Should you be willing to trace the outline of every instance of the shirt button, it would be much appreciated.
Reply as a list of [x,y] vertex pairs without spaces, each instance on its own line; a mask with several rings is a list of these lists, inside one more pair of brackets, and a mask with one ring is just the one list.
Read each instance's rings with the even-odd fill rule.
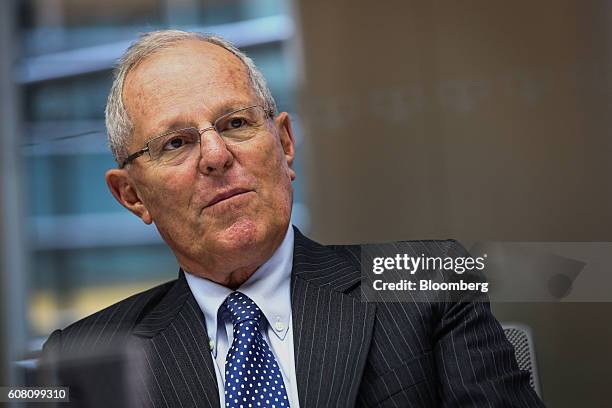
[[211,352],[214,348],[214,343],[211,339],[209,342],[209,348]]
[[281,321],[277,321],[274,325],[275,330],[280,332],[280,331],[284,330],[285,326],[284,325]]

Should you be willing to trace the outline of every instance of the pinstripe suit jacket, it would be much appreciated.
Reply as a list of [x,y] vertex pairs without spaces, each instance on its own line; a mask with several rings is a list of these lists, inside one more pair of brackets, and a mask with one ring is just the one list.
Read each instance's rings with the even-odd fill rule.
[[[294,341],[299,400],[302,408],[367,406],[372,407],[524,407],[543,406],[528,384],[528,376],[517,367],[512,346],[508,343],[500,326],[492,315],[487,302],[445,303],[374,303],[360,301],[360,250],[358,246],[322,246],[306,238],[296,229],[291,287]],[[44,360],[56,369],[61,384],[70,386],[71,399],[76,405],[176,407],[219,407],[215,373],[202,314],[181,271],[178,279],[131,297],[52,334],[44,347]],[[58,364],[58,358],[70,361],[74,356],[95,355],[97,350],[120,352],[121,358],[104,360],[105,364],[85,364],[90,370],[81,370],[83,364]],[[420,252],[443,248],[447,253],[464,250],[453,241],[421,241],[410,243]]]

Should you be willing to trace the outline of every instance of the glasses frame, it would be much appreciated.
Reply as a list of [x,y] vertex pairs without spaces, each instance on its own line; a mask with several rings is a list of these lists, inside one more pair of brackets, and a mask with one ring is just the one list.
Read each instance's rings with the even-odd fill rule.
[[149,139],[145,144],[143,148],[129,155],[119,164],[119,168],[122,169],[136,159],[141,156],[150,151],[149,147],[149,143],[154,140],[182,130],[191,129],[197,129],[200,139],[197,140],[200,141],[202,135],[209,130],[216,130],[220,135],[220,133],[216,128],[216,126],[219,121],[227,116],[234,114],[238,112],[256,107],[262,108],[265,114],[268,119],[272,118],[274,115],[271,109],[267,109],[261,105],[250,105],[252,106],[243,107],[224,114],[215,119],[212,126],[207,127],[200,129],[196,127],[190,127],[168,131]]

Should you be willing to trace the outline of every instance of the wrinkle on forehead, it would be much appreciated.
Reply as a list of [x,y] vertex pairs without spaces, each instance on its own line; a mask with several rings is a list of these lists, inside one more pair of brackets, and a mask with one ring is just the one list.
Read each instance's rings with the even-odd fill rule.
[[228,99],[242,99],[246,101],[257,100],[250,80],[246,66],[232,53],[217,45],[198,40],[185,40],[172,47],[162,50],[147,58],[126,75],[124,86],[124,104],[136,131],[150,131],[149,127],[157,127],[151,121],[154,115],[160,115],[159,121],[167,121],[171,118],[191,113],[183,111],[186,106],[194,107],[194,100],[199,108],[210,113],[218,105],[227,104]]

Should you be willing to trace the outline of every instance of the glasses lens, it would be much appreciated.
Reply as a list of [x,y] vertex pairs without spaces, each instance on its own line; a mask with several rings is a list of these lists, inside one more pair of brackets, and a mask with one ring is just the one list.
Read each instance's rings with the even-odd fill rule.
[[215,128],[218,133],[228,145],[237,144],[251,139],[257,135],[266,119],[265,110],[261,107],[255,106],[236,111],[220,117],[215,123]]
[[149,154],[153,162],[164,164],[170,164],[181,160],[189,156],[190,153],[199,142],[199,131],[195,128],[188,128],[179,130],[154,138],[148,142]]

